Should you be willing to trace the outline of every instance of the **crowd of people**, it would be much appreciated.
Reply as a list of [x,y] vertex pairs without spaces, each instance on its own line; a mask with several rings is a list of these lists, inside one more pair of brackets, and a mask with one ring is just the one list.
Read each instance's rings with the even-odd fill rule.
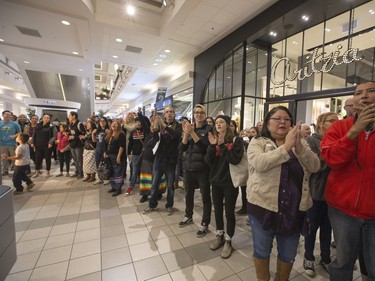
[[[196,237],[204,237],[209,229],[213,204],[216,229],[216,237],[209,246],[214,251],[221,248],[221,258],[229,258],[233,252],[232,241],[235,232],[236,214],[248,215],[253,241],[253,259],[258,280],[270,280],[270,259],[274,238],[277,243],[277,264],[275,280],[288,280],[296,256],[301,234],[305,237],[304,270],[310,276],[315,276],[315,262],[314,251],[317,233],[319,228],[320,252],[320,264],[330,275],[331,280],[352,280],[354,264],[358,256],[364,280],[375,280],[375,181],[373,175],[375,171],[375,82],[367,82],[358,86],[352,99],[348,99],[345,108],[347,115],[342,121],[335,112],[323,113],[318,117],[313,135],[309,125],[296,122],[288,108],[281,106],[273,107],[255,127],[237,132],[238,124],[225,115],[219,115],[214,118],[207,116],[205,107],[197,103],[193,109],[193,122],[185,118],[178,121],[173,106],[166,106],[162,115],[144,116],[141,111],[128,114],[125,120],[112,120],[95,116],[81,123],[76,112],[70,112],[67,122],[56,125],[51,123],[51,117],[46,113],[40,118],[34,114],[28,123],[26,116],[20,116],[16,122],[11,121],[12,115],[11,111],[4,111],[0,127],[0,147],[3,160],[2,175],[9,174],[10,160],[15,161],[13,179],[16,195],[23,193],[22,181],[26,182],[26,188],[31,189],[36,184],[30,179],[40,177],[43,159],[45,159],[46,177],[50,177],[52,152],[56,150],[60,165],[58,176],[67,176],[96,184],[111,184],[108,192],[115,196],[121,195],[128,169],[130,183],[125,189],[125,196],[132,196],[139,182],[140,203],[149,202],[143,213],[147,214],[156,210],[163,193],[167,193],[165,208],[167,215],[173,215],[175,181],[179,179],[182,164],[186,210],[178,226],[182,228],[193,222],[194,199],[195,190],[199,190],[202,198],[203,213]],[[246,186],[234,186],[229,166],[239,164],[245,152],[247,156],[249,177]],[[109,182],[95,177],[102,162],[106,163],[111,175]],[[331,260],[331,244],[332,230],[337,249],[335,260]],[[238,194],[241,193],[241,208],[235,213]],[[30,177],[30,158],[35,164],[35,173]],[[74,162],[75,174],[70,172],[71,158]]]

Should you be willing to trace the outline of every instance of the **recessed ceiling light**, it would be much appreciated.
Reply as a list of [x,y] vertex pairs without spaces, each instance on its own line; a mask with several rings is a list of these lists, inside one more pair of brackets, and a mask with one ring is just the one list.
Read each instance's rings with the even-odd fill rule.
[[135,14],[135,10],[134,6],[130,5],[129,4],[126,8],[126,10],[129,16],[130,15],[134,15]]
[[168,49],[164,50],[165,53],[169,53],[172,52]]
[[272,31],[268,34],[271,36],[276,37],[277,35],[277,33]]
[[0,37],[0,42],[4,42],[5,40],[1,38]]
[[119,57],[116,55],[111,56],[116,59]]
[[307,22],[309,19],[309,17],[305,15],[304,15],[300,18],[303,20]]
[[71,52],[75,55],[78,55],[79,53],[75,51]]
[[84,70],[80,68],[79,71],[83,71]]
[[154,67],[155,66],[159,65],[157,63],[153,63]]
[[29,64],[30,62],[25,60],[24,62],[25,64]]
[[116,38],[116,41],[121,43],[122,42],[124,41],[120,38]]
[[155,62],[162,62],[164,60],[160,59],[155,59]]
[[164,54],[160,54],[159,57],[162,58],[166,58],[168,56]]
[[327,32],[329,32],[332,31],[328,28],[325,28],[326,33]]
[[66,21],[67,20],[62,20],[61,23],[68,26],[70,25],[70,22]]
[[295,41],[291,42],[296,45],[299,43]]
[[375,15],[375,11],[371,9],[370,11],[369,9],[369,13],[373,15],[374,13]]

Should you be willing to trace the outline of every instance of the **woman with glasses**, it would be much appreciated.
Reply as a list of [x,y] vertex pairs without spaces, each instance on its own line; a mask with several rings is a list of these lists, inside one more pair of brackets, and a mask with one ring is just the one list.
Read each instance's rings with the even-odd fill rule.
[[[95,143],[96,143],[95,154],[95,159],[96,169],[98,169],[100,162],[103,161],[103,156],[105,149],[105,139],[106,135],[109,131],[109,125],[108,121],[106,117],[101,117],[99,120],[99,124],[96,130],[95,128],[92,132],[92,138]],[[97,182],[93,183],[96,184],[100,184],[104,182],[98,178]]]
[[321,166],[318,172],[312,174],[309,181],[310,187],[310,194],[313,200],[313,206],[307,211],[307,215],[310,225],[310,232],[305,238],[304,270],[308,276],[315,277],[315,263],[314,250],[317,231],[320,227],[320,234],[319,238],[320,242],[320,253],[321,257],[320,264],[324,270],[328,272],[328,265],[331,263],[330,252],[331,234],[332,230],[328,215],[328,207],[324,197],[325,186],[330,169],[320,156],[320,143],[325,133],[338,118],[337,113],[329,112],[318,115],[316,133],[306,139],[312,151],[316,153],[320,159]]
[[249,144],[247,152],[249,163],[249,178],[247,186],[248,212],[253,235],[253,243],[254,247],[253,258],[258,280],[270,280],[269,262],[274,238],[276,238],[278,251],[277,260],[277,268],[275,280],[288,280],[297,252],[300,234],[306,232],[306,211],[312,206],[312,202],[309,191],[309,181],[310,173],[319,171],[320,163],[318,156],[311,150],[301,134],[301,121],[293,127],[293,119],[289,110],[283,106],[277,106],[268,112],[264,120],[261,137],[253,140]]

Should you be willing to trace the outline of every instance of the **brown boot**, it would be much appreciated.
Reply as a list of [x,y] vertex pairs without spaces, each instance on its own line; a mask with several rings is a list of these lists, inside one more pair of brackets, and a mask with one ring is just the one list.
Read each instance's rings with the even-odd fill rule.
[[86,174],[86,177],[81,181],[86,182],[91,178],[91,175],[90,174]]
[[275,276],[274,281],[287,281],[289,280],[289,276],[293,266],[293,263],[290,263],[282,261],[279,258],[277,261],[277,271]]
[[260,281],[269,281],[270,279],[270,275],[269,266],[270,260],[268,259],[259,259],[255,257],[253,257],[254,264],[256,272],[257,280]]
[[90,179],[86,181],[89,182],[94,182],[96,180],[95,175],[95,173],[93,173],[90,175]]

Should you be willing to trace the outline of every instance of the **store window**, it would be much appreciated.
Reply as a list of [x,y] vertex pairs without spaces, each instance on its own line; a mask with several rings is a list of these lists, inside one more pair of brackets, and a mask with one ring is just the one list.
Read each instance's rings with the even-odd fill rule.
[[217,96],[217,100],[221,98],[227,98],[232,96],[232,91],[233,71],[233,56],[231,55],[225,60],[224,65],[224,91],[222,96]]

